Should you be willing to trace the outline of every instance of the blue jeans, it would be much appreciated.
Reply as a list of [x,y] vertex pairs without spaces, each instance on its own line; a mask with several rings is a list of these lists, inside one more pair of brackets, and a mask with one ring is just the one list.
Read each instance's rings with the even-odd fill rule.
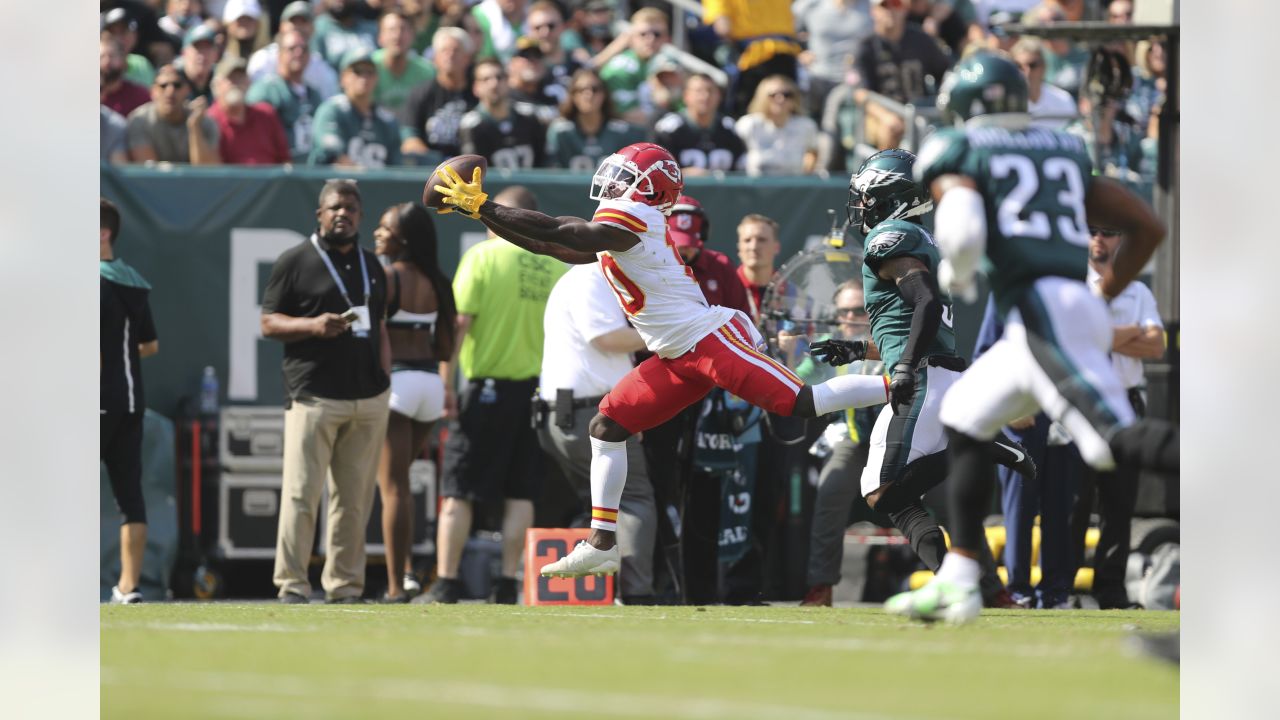
[[[1012,436],[1027,448],[1038,468],[1037,479],[1028,483],[1020,474],[1002,466],[996,467],[1002,488],[1002,508],[1005,516],[1006,536],[1004,562],[1008,572],[1008,590],[1016,599],[1035,597],[1039,607],[1051,607],[1067,599],[1074,585],[1070,519],[1074,497],[1083,463],[1074,445],[1048,446],[1046,442],[1050,423],[1045,415],[1039,414],[1033,427],[1022,431],[1008,430]],[[1030,584],[1032,526],[1037,513],[1041,519],[1040,557],[1042,574],[1038,587],[1033,589]]]

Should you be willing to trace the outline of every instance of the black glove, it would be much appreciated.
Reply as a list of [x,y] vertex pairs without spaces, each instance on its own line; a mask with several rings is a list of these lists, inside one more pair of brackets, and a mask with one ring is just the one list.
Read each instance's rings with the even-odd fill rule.
[[889,389],[890,400],[896,415],[899,404],[910,406],[914,399],[916,380],[916,370],[910,363],[900,362],[893,366],[890,378]]
[[827,339],[811,343],[809,350],[810,354],[817,360],[833,366],[840,366],[865,359],[868,344],[864,341],[849,341],[834,339]]

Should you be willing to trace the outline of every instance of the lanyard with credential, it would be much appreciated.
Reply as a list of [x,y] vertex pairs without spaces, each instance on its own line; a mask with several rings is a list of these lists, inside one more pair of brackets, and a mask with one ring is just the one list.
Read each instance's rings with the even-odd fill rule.
[[[327,268],[348,305],[354,309],[355,305],[350,298],[344,283],[328,255],[321,248],[315,234],[310,237],[311,242]],[[365,259],[362,249],[358,245],[355,249],[359,257],[363,284],[363,298],[365,305],[369,303],[370,287],[370,282]]]

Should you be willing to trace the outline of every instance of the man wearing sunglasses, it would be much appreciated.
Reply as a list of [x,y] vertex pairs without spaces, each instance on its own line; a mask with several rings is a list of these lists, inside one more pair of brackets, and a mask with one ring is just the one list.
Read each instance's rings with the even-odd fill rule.
[[[1099,541],[1094,554],[1094,578],[1092,594],[1102,609],[1130,607],[1125,581],[1130,544],[1131,523],[1136,501],[1138,474],[1133,466],[1119,466],[1112,472],[1084,473],[1074,515],[1085,522],[1073,522],[1073,546],[1077,563],[1082,559],[1087,522],[1096,492],[1101,520]],[[1124,388],[1135,415],[1139,418],[1146,416],[1146,387],[1143,361],[1161,358],[1165,351],[1164,327],[1152,291],[1144,284],[1135,280],[1109,303],[1113,336],[1111,354],[1112,365]],[[1104,273],[1108,273],[1124,236],[1124,232],[1113,228],[1090,226],[1088,283],[1097,288]]]
[[645,7],[633,14],[628,32],[629,41],[627,49],[613,57],[601,67],[600,76],[609,90],[616,111],[627,121],[640,124],[649,122],[648,113],[641,107],[639,90],[650,75],[650,66],[669,43],[668,18],[660,9]]
[[134,110],[129,116],[127,126],[128,150],[131,162],[168,162],[201,165],[219,164],[218,149],[219,135],[216,123],[206,115],[207,102],[201,97],[188,104],[190,88],[182,74],[172,65],[165,65],[158,70],[151,88],[152,101]]
[[1034,126],[1050,129],[1062,129],[1077,113],[1076,103],[1067,91],[1045,82],[1046,70],[1046,60],[1043,41],[1030,35],[1019,38],[1010,51],[1014,61],[1019,67],[1026,78],[1028,87],[1028,111],[1032,117]]

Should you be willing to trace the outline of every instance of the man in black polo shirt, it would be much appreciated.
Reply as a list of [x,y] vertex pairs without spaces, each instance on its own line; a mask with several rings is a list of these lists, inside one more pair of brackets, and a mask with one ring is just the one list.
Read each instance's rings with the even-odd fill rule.
[[357,244],[363,204],[355,182],[331,179],[320,192],[317,229],[308,240],[282,253],[273,267],[262,302],[262,336],[285,343],[283,367],[286,394],[283,487],[274,578],[282,603],[306,603],[311,591],[307,573],[326,473],[330,473],[326,558],[321,580],[328,602],[358,602],[363,594],[365,570],[365,530],[372,503],[376,467],[388,419],[390,353],[384,323],[386,296],[382,270],[375,255]]
[[130,604],[142,601],[138,588],[146,541],[146,515],[141,486],[141,462],[144,403],[140,359],[158,352],[158,340],[148,301],[150,286],[136,270],[114,257],[113,246],[120,229],[120,214],[110,201],[100,199],[100,459],[106,466],[113,494],[123,519],[120,533],[121,551],[121,575],[112,592],[112,602]]

